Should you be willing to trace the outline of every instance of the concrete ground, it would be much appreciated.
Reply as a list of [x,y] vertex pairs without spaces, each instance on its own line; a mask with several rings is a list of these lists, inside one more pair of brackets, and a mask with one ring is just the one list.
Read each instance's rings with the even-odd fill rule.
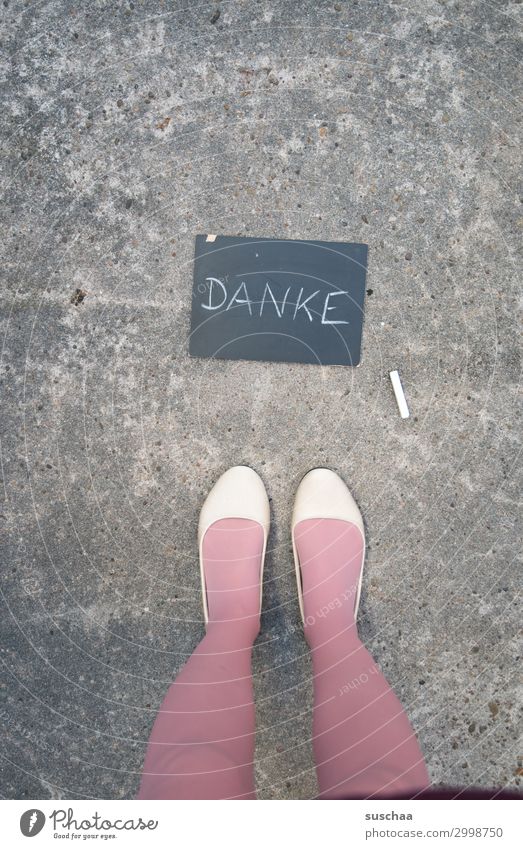
[[[96,2],[4,0],[1,9],[4,54],[1,119],[4,126],[1,467],[3,472],[0,719],[3,728],[0,790],[5,798],[131,798],[136,793],[147,738],[164,692],[203,634],[195,532],[200,504],[213,481],[231,464],[246,463],[258,470],[267,485],[273,510],[262,632],[253,653],[257,710],[257,782],[261,798],[306,798],[316,793],[311,747],[311,668],[300,625],[289,537],[290,508],[297,483],[310,466],[334,467],[351,487],[365,517],[369,545],[361,611],[361,633],[409,712],[436,783],[517,785],[523,769],[517,746],[519,704],[517,469],[518,448],[517,251],[523,220],[517,188],[520,3],[419,0],[340,2]],[[358,369],[190,359],[187,344],[195,233],[364,241],[370,246],[362,364]],[[401,373],[413,416],[403,422],[398,414],[387,373],[396,367]]]

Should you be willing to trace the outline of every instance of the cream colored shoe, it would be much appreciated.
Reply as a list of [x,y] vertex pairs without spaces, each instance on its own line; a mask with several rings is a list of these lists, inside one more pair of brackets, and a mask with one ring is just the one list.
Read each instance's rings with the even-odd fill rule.
[[[303,601],[303,593],[300,566],[295,540],[295,527],[299,522],[309,519],[336,519],[346,521],[355,525],[360,529],[364,542],[363,557],[365,553],[365,538],[363,520],[358,507],[344,481],[332,470],[325,468],[315,468],[308,472],[301,481],[297,489],[292,517],[291,528],[299,601],[302,620],[305,621]],[[357,612],[361,593],[362,573],[361,569],[355,604],[355,615]]]
[[198,530],[198,541],[203,603],[205,622],[208,623],[208,609],[202,550],[204,535],[210,526],[221,519],[236,518],[253,520],[262,526],[264,533],[264,539],[260,580],[260,611],[261,613],[264,562],[270,523],[270,507],[264,484],[259,475],[248,466],[234,466],[223,473],[210,491],[201,509]]

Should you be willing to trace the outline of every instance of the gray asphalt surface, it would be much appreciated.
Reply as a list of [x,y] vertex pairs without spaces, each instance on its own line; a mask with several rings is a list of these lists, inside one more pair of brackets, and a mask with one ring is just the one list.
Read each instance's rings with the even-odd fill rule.
[[[515,606],[521,579],[517,522],[519,452],[517,282],[523,215],[518,187],[521,4],[514,2],[364,2],[76,3],[65,0],[25,3],[2,3],[3,242],[1,308],[1,469],[3,474],[0,711],[2,733],[0,793],[7,798],[132,798],[136,792],[147,738],[164,692],[203,634],[196,540],[198,510],[211,484],[231,464],[248,463],[262,475],[272,500],[273,522],[267,563],[262,634],[253,650],[258,731],[256,772],[260,798],[309,798],[316,792],[311,746],[311,667],[299,619],[289,533],[290,510],[298,481],[311,466],[330,465],[347,480],[364,514],[368,541],[360,632],[409,712],[435,783],[517,785],[522,773],[518,735],[521,612]],[[370,245],[362,364],[358,369],[190,359],[188,349],[194,235],[204,233],[357,241]],[[413,415],[404,422],[398,415],[387,372],[399,368]]]

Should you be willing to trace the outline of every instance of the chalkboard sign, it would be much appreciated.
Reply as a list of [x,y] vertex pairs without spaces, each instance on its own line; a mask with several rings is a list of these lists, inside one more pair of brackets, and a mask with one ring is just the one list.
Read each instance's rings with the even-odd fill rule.
[[364,302],[368,245],[356,243],[321,242],[198,235],[196,239],[191,327],[189,351],[192,356],[214,358],[296,362],[326,365],[336,364],[354,366],[359,365]]

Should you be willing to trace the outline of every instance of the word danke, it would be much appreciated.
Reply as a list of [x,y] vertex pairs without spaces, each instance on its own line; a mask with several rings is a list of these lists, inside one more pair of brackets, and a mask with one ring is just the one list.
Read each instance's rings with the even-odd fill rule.
[[335,300],[341,296],[348,296],[348,291],[334,290],[320,296],[320,289],[310,293],[299,286],[288,286],[285,290],[277,284],[266,282],[260,299],[261,287],[257,284],[255,294],[253,285],[243,281],[236,287],[237,281],[230,291],[221,279],[213,277],[206,277],[206,300],[201,305],[203,309],[211,311],[227,311],[240,308],[247,310],[249,315],[254,318],[260,318],[271,313],[274,317],[295,320],[300,316],[306,316],[310,322],[316,320],[325,325],[349,324],[348,320],[342,319],[344,302]]

